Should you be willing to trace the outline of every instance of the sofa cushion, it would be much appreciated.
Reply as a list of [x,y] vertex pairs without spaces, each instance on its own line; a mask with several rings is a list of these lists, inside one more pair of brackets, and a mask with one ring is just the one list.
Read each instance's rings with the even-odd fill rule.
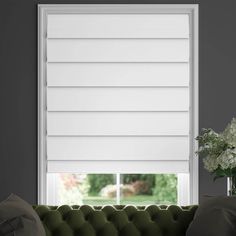
[[[16,229],[17,236],[23,236],[30,235],[39,236],[43,236],[45,235],[45,231],[43,226],[38,216],[33,209],[32,206],[17,196],[13,194],[11,194],[8,198],[0,203],[0,220],[2,228],[2,232],[4,232],[7,228],[7,224],[9,225],[6,221],[6,220],[13,221],[9,223],[16,226],[13,227]],[[23,224],[23,228],[22,226],[21,224]]]
[[159,206],[155,205],[135,207],[136,206],[102,206],[94,207],[86,205],[78,206],[69,206],[65,205],[60,207],[54,206],[34,206],[34,208],[40,217],[44,225],[47,236],[126,236],[184,236],[198,206],[181,207],[175,206]]
[[10,234],[14,235],[14,232],[16,232],[24,227],[22,217],[12,217],[14,218],[3,220],[5,221],[0,222],[0,236],[10,235]]
[[209,197],[202,202],[199,207],[195,214],[194,219],[190,225],[187,231],[186,236],[223,236],[221,235],[227,236],[231,236],[236,235],[236,197],[227,197]]

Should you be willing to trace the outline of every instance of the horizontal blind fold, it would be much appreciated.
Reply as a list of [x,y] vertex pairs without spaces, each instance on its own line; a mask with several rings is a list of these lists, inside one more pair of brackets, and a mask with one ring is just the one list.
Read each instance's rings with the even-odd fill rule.
[[139,63],[137,66],[137,63],[49,63],[47,69],[47,81],[48,87],[189,87],[189,63]]
[[64,88],[48,88],[48,110],[51,111],[128,111],[177,111],[188,111],[189,107],[189,89],[187,88],[113,88],[114,87],[106,88]]
[[187,136],[189,132],[188,116],[188,112],[48,112],[48,135],[82,135],[117,136],[129,135],[136,136],[164,135],[175,136]]
[[87,172],[89,169],[91,173],[113,172],[128,173],[173,173],[188,172],[190,138],[189,134],[190,126],[190,102],[189,59],[190,49],[189,14],[183,14],[53,14],[49,14],[47,28],[47,156],[49,172]]
[[65,172],[70,173],[95,173],[93,174],[100,173],[109,173],[138,174],[142,173],[146,174],[167,173],[187,173],[189,170],[188,161],[147,161],[148,160],[140,161],[142,160],[136,161],[115,161],[105,160],[95,161],[97,160],[89,161],[71,161],[65,160],[67,161],[48,161],[48,172],[55,173]]
[[162,161],[169,160],[188,160],[189,153],[188,144],[188,136],[184,137],[167,136],[165,137],[151,136],[147,137],[139,136],[132,137],[126,136],[99,137],[83,136],[80,137],[76,136],[66,137],[50,136],[48,139],[48,152],[49,160],[98,160],[102,159],[105,160],[110,160],[112,155],[113,160],[162,160]]
[[70,14],[64,15],[60,14],[48,15],[48,38],[189,38],[189,18],[187,14]]
[[48,45],[47,54],[48,62],[147,62],[188,62],[189,48],[189,44],[188,39],[48,39]]

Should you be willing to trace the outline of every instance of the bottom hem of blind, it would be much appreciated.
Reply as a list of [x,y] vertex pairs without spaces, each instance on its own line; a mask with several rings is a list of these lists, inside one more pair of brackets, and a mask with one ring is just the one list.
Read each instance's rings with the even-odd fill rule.
[[189,161],[162,161],[157,161],[47,161],[47,172],[50,173],[89,173],[93,174],[102,173],[125,173],[129,174],[136,173],[151,173],[155,174],[162,173],[189,173]]

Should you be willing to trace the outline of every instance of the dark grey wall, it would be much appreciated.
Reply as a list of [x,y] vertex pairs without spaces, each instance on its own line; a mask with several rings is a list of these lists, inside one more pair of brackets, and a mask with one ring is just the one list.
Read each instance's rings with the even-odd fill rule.
[[[236,49],[235,45],[236,39],[236,5],[235,0],[200,0],[196,1],[192,0],[89,0],[46,0],[42,1],[30,0],[2,0],[0,7],[0,104],[1,111],[0,118],[0,199],[2,199],[12,192],[16,193],[32,203],[37,203],[37,3],[158,3],[177,3],[181,4],[188,3],[200,3],[200,127],[211,127],[218,131],[222,130],[226,124],[236,114],[236,79],[235,75],[236,63],[235,57],[236,53]],[[213,184],[210,175],[200,166],[200,195],[205,194],[224,194],[226,191],[226,180],[220,180]]]

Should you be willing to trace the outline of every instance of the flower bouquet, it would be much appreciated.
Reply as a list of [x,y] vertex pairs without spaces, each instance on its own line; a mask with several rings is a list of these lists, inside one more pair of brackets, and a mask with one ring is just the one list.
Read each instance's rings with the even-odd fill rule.
[[217,133],[212,129],[203,129],[201,134],[196,139],[199,143],[199,148],[196,153],[202,157],[203,159],[204,166],[208,171],[214,175],[214,180],[223,177],[229,177],[229,195],[236,195],[236,120],[234,117],[231,122],[230,122],[222,133]]

